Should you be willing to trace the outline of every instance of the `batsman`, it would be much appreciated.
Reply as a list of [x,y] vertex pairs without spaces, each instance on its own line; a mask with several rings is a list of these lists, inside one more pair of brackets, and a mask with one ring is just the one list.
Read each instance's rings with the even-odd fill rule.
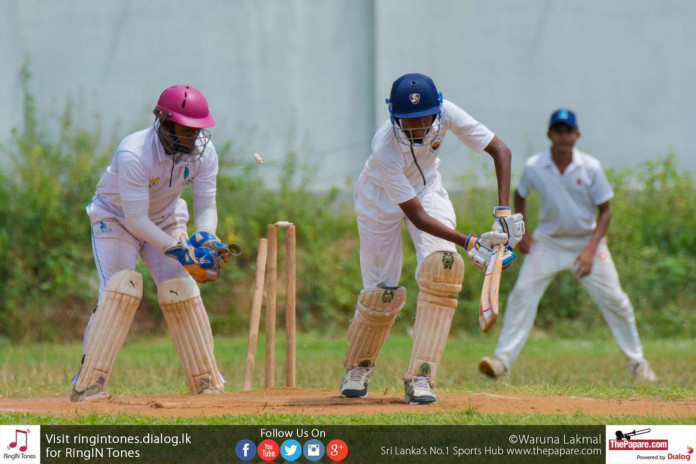
[[[404,376],[405,402],[413,404],[435,403],[437,399],[433,390],[464,276],[464,261],[457,251],[456,244],[466,249],[475,266],[483,270],[493,255],[492,249],[497,245],[507,246],[503,265],[509,265],[514,256],[512,249],[525,233],[522,215],[511,215],[509,204],[511,153],[508,147],[486,127],[453,103],[444,99],[429,76],[414,73],[401,76],[393,83],[387,103],[390,117],[380,127],[372,140],[372,153],[366,162],[356,186],[355,204],[360,240],[360,259],[363,289],[358,297],[355,314],[348,329],[348,347],[344,360],[346,371],[341,388],[341,396],[359,399],[368,395],[368,383],[379,353],[396,318],[406,301],[406,289],[399,285],[402,263],[402,223],[405,223],[415,247],[417,259],[416,277],[419,287],[411,357]],[[473,151],[488,153],[494,161],[498,190],[498,204],[493,208],[494,222],[492,230],[481,235],[464,235],[456,230],[456,216],[439,171],[439,150],[447,132],[451,132]]]
[[[143,276],[135,270],[138,255],[142,258],[158,288],[158,299],[168,327],[182,361],[187,384],[192,394],[223,392],[224,382],[216,364],[211,326],[196,282],[214,282],[231,256],[230,248],[217,237],[216,181],[218,170],[218,157],[207,129],[215,124],[204,95],[191,86],[177,85],[164,89],[154,109],[154,123],[152,127],[132,134],[123,139],[116,149],[111,162],[97,184],[95,195],[86,208],[92,226],[91,240],[99,282],[99,299],[85,330],[81,370],[72,380],[71,402],[104,400],[110,397],[107,386],[117,356],[124,342],[142,298]],[[192,186],[195,233],[189,238],[187,233],[188,207],[181,194],[186,185]]]

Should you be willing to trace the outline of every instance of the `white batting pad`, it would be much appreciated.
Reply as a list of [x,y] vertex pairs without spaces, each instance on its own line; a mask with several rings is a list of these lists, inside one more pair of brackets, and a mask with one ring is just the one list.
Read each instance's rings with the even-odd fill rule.
[[89,388],[95,387],[96,391],[105,391],[116,358],[124,342],[142,298],[143,288],[142,274],[128,269],[116,273],[108,280],[101,298],[93,315],[87,341],[84,361],[73,389],[78,393],[84,392]]
[[464,274],[464,261],[457,252],[438,251],[427,256],[421,265],[418,276],[419,292],[417,302],[416,317],[413,330],[413,342],[411,358],[404,380],[409,381],[416,375],[427,375],[434,385],[438,367],[444,350],[452,319],[456,310],[458,293],[461,291]]
[[224,386],[219,377],[213,349],[213,336],[209,320],[200,296],[200,291],[196,283],[188,278],[177,278],[165,281],[160,284],[158,290],[158,298],[168,327],[182,361],[184,371],[191,394],[211,393],[223,391]]
[[398,313],[405,306],[407,292],[404,287],[389,289],[377,287],[371,287],[361,291],[359,296],[355,315],[348,330],[348,336],[349,346],[344,359],[344,366],[348,369],[358,366],[365,360],[369,360],[370,364],[374,364]]

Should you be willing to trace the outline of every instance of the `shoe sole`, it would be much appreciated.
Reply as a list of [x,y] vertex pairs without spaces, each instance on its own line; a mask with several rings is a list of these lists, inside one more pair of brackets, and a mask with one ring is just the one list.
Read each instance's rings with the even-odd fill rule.
[[94,402],[107,401],[111,399],[111,395],[105,392],[101,392],[93,395],[85,396],[80,396],[79,394],[73,395],[71,393],[71,402]]
[[341,395],[341,397],[346,398],[366,398],[368,395],[368,393],[362,394],[346,394],[342,392]]
[[417,405],[434,404],[438,402],[436,398],[428,399],[414,400],[409,397],[406,397],[404,401],[406,404]]
[[481,373],[494,380],[499,378],[500,376],[496,374],[496,373],[490,364],[486,361],[481,361],[478,365],[478,369]]
[[205,389],[200,392],[199,394],[204,395],[209,395],[220,394],[224,393],[224,390],[217,389],[213,388],[208,388],[210,389]]

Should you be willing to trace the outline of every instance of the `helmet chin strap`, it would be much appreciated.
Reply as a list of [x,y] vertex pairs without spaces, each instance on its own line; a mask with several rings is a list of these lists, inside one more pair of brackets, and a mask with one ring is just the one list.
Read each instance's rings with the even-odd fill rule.
[[[170,188],[172,185],[173,175],[176,164],[180,161],[197,161],[201,156],[210,138],[209,132],[202,128],[194,142],[193,148],[189,150],[186,146],[180,143],[180,138],[172,131],[166,130],[163,123],[168,115],[160,111],[155,113],[156,117],[153,124],[166,155],[171,157],[172,161],[169,184]],[[202,141],[201,146],[198,146],[199,139]]]
[[427,183],[422,170],[419,165],[413,149],[413,144],[412,142],[409,146],[414,162],[418,169],[421,175],[424,185],[424,186],[428,184]]

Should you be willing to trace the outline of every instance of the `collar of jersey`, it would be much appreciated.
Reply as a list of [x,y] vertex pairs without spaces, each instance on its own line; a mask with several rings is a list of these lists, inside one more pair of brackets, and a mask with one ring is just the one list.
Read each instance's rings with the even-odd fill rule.
[[[585,164],[578,150],[574,148],[572,155],[572,160],[565,172],[569,172]],[[544,166],[550,167],[554,165],[551,155],[551,151],[549,148],[544,155]]]
[[154,128],[151,128],[151,132],[152,140],[153,151],[157,154],[158,161],[161,163],[171,159],[166,154],[156,131]]

